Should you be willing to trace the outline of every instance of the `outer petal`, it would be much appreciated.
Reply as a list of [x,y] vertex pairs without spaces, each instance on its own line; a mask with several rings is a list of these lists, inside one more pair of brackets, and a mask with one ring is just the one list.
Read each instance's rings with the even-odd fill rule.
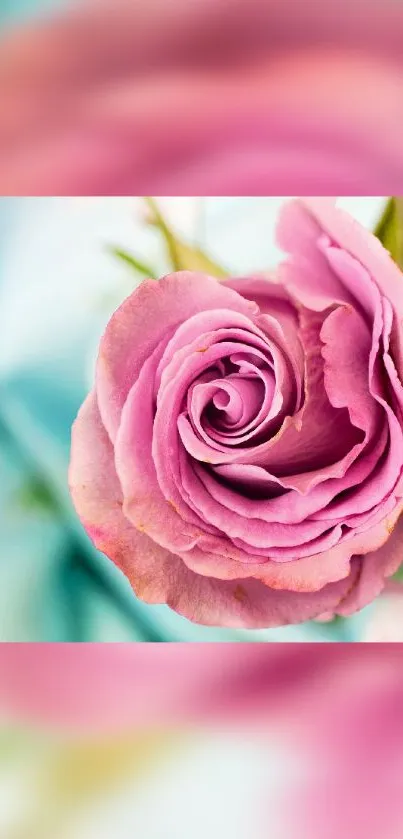
[[[95,394],[91,393],[82,405],[72,430],[71,460],[69,471],[69,484],[74,506],[88,534],[98,549],[105,553],[126,573],[135,559],[140,549],[145,559],[149,548],[149,540],[129,523],[122,513],[123,499],[121,488],[115,470],[113,448],[101,420]],[[158,590],[158,580],[155,586]]]
[[387,542],[377,550],[360,558],[360,573],[356,584],[348,597],[337,610],[337,614],[348,615],[359,610],[371,602],[380,594],[384,587],[386,579],[395,573],[403,561],[403,516],[400,517],[393,528],[391,535]]
[[326,201],[319,199],[306,199],[302,203],[309,213],[314,217],[321,227],[338,246],[345,250],[358,260],[367,269],[377,284],[382,293],[391,301],[400,319],[403,318],[403,301],[401,290],[403,279],[402,273],[385,248],[381,244],[378,239],[346,212]]
[[113,449],[100,417],[95,396],[90,394],[81,409],[73,428],[72,455],[69,477],[73,501],[87,531],[97,547],[108,555],[124,572],[129,579],[136,594],[149,603],[166,603],[177,612],[201,624],[254,628],[275,626],[305,621],[321,613],[334,609],[349,589],[356,573],[354,568],[351,578],[329,585],[315,593],[302,593],[273,590],[255,580],[223,581],[201,576],[189,570],[179,558],[158,546],[148,537],[134,528],[125,518],[122,511],[122,494],[114,468]]
[[[337,247],[357,260],[368,272],[380,291],[392,303],[396,318],[392,334],[393,345],[397,357],[396,364],[401,375],[403,370],[403,338],[402,334],[403,306],[402,288],[403,274],[379,240],[348,214],[325,199],[311,198],[289,202],[284,208],[279,221],[277,233],[279,243],[285,250],[306,260],[304,299],[311,298],[312,307],[319,309],[325,308],[329,299],[352,302],[352,296],[337,274],[330,270],[322,253],[319,241],[325,234]],[[290,281],[290,266],[286,264],[281,270],[284,280],[291,291],[293,283],[292,268]],[[302,262],[299,266],[299,271],[304,271]]]

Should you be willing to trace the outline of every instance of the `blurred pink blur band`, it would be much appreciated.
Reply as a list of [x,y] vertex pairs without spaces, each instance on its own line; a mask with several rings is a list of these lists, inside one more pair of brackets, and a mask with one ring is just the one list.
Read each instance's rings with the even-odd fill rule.
[[403,153],[401,141],[401,96],[403,77],[403,4],[391,1],[340,0],[331,3],[276,0],[149,0],[145,3],[134,0],[77,1],[67,12],[5,32],[0,40],[0,195],[117,195],[132,194],[185,195],[398,194],[403,192]]

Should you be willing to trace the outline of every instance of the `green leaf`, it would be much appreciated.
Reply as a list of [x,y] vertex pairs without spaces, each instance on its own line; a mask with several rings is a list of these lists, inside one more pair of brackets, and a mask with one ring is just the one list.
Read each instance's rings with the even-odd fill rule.
[[145,201],[150,215],[149,223],[158,229],[164,238],[173,271],[185,270],[198,271],[203,272],[221,279],[229,276],[229,272],[210,258],[202,249],[190,245],[181,240],[166,222],[155,200],[150,197],[145,197]]
[[111,245],[108,249],[113,256],[122,261],[133,270],[145,278],[156,279],[156,274],[155,270],[132,254],[120,248]]
[[43,513],[54,515],[59,513],[59,506],[57,501],[54,497],[47,483],[41,477],[31,476],[14,497],[14,502],[21,510],[28,511],[37,510]]
[[389,252],[392,258],[398,265],[403,270],[403,198],[395,197],[390,197],[387,203],[383,213],[374,231],[375,235]]
[[398,582],[403,583],[403,562],[402,564],[392,577],[391,579]]

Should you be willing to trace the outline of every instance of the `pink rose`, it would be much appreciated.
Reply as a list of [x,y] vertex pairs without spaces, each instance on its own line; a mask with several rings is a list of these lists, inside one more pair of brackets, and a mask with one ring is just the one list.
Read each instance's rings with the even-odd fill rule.
[[401,119],[403,8],[394,0],[338,0],[334,2],[283,0],[150,0],[95,0],[75,5],[61,16],[22,27],[0,39],[0,190],[3,195],[153,194],[157,195],[322,194],[398,194],[403,192]]
[[111,318],[101,343],[94,389],[82,407],[73,430],[70,482],[74,505],[90,537],[127,575],[137,595],[149,603],[168,603],[174,610],[199,623],[235,627],[269,627],[337,614],[347,615],[371,602],[401,563],[399,515],[403,507],[402,356],[403,276],[379,242],[328,199],[300,200],[286,204],[278,226],[278,242],[290,256],[271,279],[256,277],[219,281],[201,274],[182,272],[143,282]]

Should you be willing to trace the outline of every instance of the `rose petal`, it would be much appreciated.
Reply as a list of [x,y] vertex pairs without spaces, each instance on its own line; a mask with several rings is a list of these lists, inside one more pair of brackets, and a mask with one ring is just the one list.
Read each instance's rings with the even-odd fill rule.
[[72,455],[69,478],[72,495],[76,508],[96,546],[110,557],[124,572],[130,581],[136,594],[148,603],[166,603],[180,614],[201,624],[253,628],[276,626],[308,620],[321,611],[327,611],[336,607],[349,583],[345,581],[327,586],[319,593],[303,594],[273,591],[255,580],[222,581],[200,576],[187,569],[180,559],[161,548],[145,535],[134,528],[125,518],[122,511],[122,494],[113,464],[113,449],[102,423],[94,394],[90,394],[81,409],[74,425],[72,439]]
[[204,274],[182,271],[168,275],[157,282],[146,280],[125,300],[110,320],[101,342],[97,368],[97,397],[103,422],[112,440],[116,437],[123,406],[131,387],[136,380],[144,363],[161,340],[172,333],[176,327],[196,313],[214,309],[230,309],[247,316],[256,311],[256,305],[244,299],[234,291]]
[[384,587],[386,579],[395,573],[403,562],[403,516],[400,516],[395,524],[391,522],[389,526],[391,533],[388,540],[378,550],[371,552],[360,558],[360,573],[356,584],[349,595],[337,609],[337,613],[346,616],[363,608],[372,601],[380,594]]

